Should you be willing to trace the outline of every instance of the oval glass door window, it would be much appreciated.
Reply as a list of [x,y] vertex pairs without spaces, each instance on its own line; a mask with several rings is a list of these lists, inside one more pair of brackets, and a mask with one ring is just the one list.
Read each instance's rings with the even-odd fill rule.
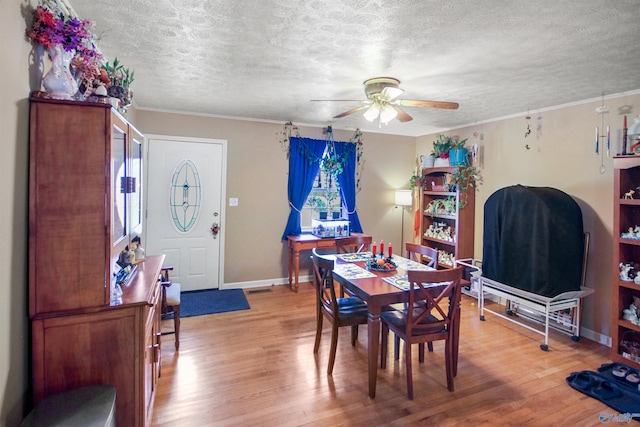
[[182,160],[176,167],[171,181],[170,198],[170,208],[174,226],[181,232],[188,232],[194,227],[198,219],[201,203],[201,198],[202,192],[199,175],[195,164],[189,160]]

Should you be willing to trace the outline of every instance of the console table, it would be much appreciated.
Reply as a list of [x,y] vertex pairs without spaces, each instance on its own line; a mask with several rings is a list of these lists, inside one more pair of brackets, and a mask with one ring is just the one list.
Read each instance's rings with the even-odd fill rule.
[[[302,234],[297,236],[288,236],[289,258],[289,286],[292,291],[297,292],[299,283],[299,271],[300,251],[307,250],[311,250],[314,248],[336,248],[336,240],[343,238],[321,238],[311,234]],[[351,233],[351,235],[357,235],[368,236],[360,233]],[[295,274],[295,281],[293,281],[294,277]]]

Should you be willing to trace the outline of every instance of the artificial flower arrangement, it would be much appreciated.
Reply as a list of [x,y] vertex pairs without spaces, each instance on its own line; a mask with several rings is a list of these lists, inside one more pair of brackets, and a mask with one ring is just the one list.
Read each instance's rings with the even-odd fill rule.
[[[102,65],[103,56],[95,45],[95,39],[93,34],[94,24],[91,20],[82,20],[70,15],[64,6],[58,0],[43,0],[41,4],[34,9],[32,25],[26,31],[27,37],[35,43],[44,47],[53,62],[51,48],[58,44],[67,52],[73,52],[73,56],[70,62],[70,71],[77,83],[79,93],[83,99],[95,93],[107,95],[120,100],[118,108],[125,113],[126,108],[131,102],[132,95],[129,87],[134,79],[134,72],[124,68],[117,58],[110,65],[108,61]],[[103,92],[95,90],[104,86]]]
[[92,21],[79,19],[65,14],[57,2],[48,1],[43,5],[37,6],[33,14],[33,23],[26,31],[27,37],[35,43],[47,49],[50,59],[52,54],[50,48],[56,45],[60,45],[68,52],[74,52],[71,62],[71,71],[75,76],[81,92],[85,96],[92,93],[96,82],[100,75],[100,62],[103,56],[97,49],[94,43],[93,29],[94,25]]

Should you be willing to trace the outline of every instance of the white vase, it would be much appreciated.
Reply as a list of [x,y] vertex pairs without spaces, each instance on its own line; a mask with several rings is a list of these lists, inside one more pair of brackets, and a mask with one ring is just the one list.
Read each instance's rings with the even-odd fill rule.
[[52,44],[47,50],[52,63],[52,67],[44,76],[42,82],[45,90],[53,99],[73,99],[73,95],[77,92],[78,88],[77,83],[70,71],[70,62],[76,51],[66,51],[61,44]]
[[446,167],[450,166],[449,159],[447,158],[441,158],[439,157],[435,159],[434,163],[434,167]]

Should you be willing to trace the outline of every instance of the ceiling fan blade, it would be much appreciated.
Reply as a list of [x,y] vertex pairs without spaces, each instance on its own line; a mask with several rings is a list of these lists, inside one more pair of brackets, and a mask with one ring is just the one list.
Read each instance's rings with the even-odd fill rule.
[[357,107],[340,114],[333,117],[334,119],[341,118],[346,116],[357,112],[362,110],[370,108],[370,106],[368,105],[362,105],[364,106]]
[[406,106],[425,107],[433,108],[450,109],[458,109],[459,104],[454,102],[434,101],[426,100],[413,100],[404,99],[397,101],[398,105]]
[[397,112],[398,113],[397,118],[400,122],[407,122],[413,120],[411,116],[395,105],[392,105],[393,107]]
[[360,99],[356,100],[348,99],[314,99],[309,101],[314,102],[367,102],[367,101]]

